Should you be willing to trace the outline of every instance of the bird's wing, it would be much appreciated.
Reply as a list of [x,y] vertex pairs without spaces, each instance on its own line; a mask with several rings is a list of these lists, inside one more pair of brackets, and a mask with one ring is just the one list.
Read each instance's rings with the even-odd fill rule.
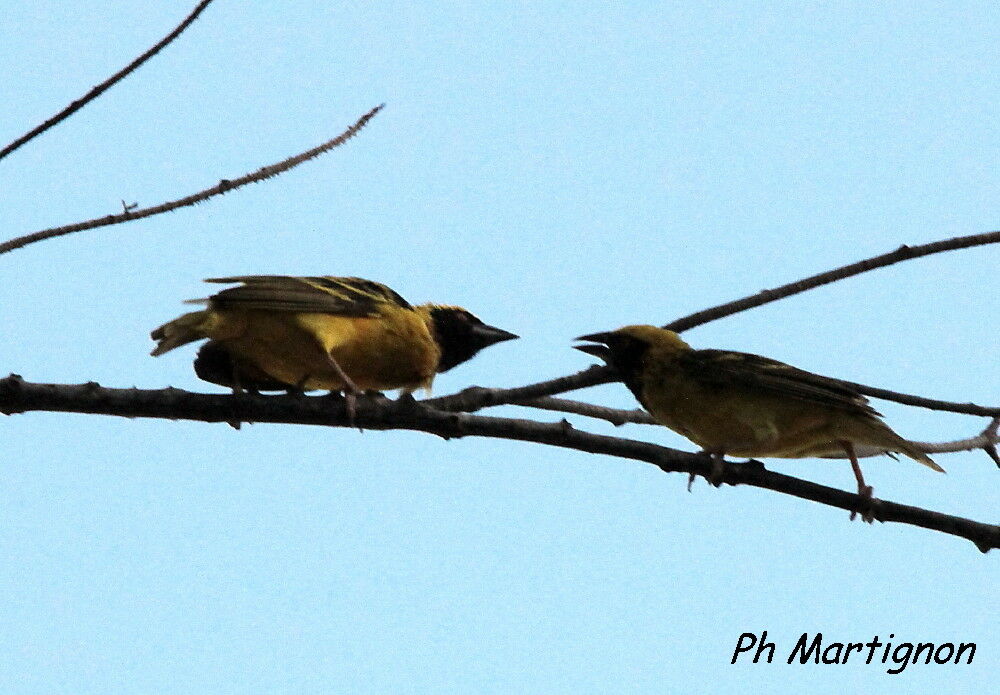
[[260,275],[207,279],[209,283],[242,283],[238,286],[225,289],[206,300],[212,308],[222,310],[258,310],[303,313],[325,313],[349,317],[369,317],[378,314],[380,309],[390,306],[410,310],[411,306],[403,297],[385,285],[361,278],[317,276],[313,277],[273,276]]
[[879,415],[869,404],[867,399],[853,388],[837,380],[802,370],[772,359],[752,354],[720,350],[693,350],[682,357],[686,373],[704,384],[722,387],[738,387],[823,405],[845,411],[870,416]]

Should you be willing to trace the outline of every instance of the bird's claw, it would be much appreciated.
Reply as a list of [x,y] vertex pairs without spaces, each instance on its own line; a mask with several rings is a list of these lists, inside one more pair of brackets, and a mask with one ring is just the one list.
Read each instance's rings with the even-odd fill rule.
[[342,400],[344,404],[348,427],[353,427],[357,410],[357,404],[358,396],[363,394],[355,390],[344,389],[344,391],[331,391],[327,394],[327,398],[336,401]]
[[[873,490],[872,486],[865,485],[859,488],[858,493],[862,498],[863,508],[860,512],[862,521],[871,524],[875,519],[874,515]],[[853,509],[850,514],[850,520],[853,521],[859,512]]]
[[[727,463],[723,454],[707,452],[701,452],[710,458],[710,469],[705,479],[714,487],[719,488],[724,482],[727,467]],[[690,472],[687,487],[688,492],[691,492],[694,481],[696,477],[696,473]]]
[[718,489],[723,484],[726,472],[727,464],[723,455],[713,454],[711,457],[711,471],[707,481]]

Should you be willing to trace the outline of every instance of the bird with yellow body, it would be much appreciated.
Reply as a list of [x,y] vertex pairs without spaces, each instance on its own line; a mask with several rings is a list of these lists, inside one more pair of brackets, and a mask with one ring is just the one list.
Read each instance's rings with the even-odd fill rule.
[[518,337],[512,333],[487,325],[462,307],[428,304],[413,306],[386,285],[355,277],[302,277],[257,275],[207,279],[211,283],[239,283],[198,302],[208,304],[204,310],[187,313],[155,329],[150,335],[158,344],[151,354],[157,356],[190,342],[207,339],[195,362],[195,371],[202,379],[239,390],[343,390],[353,396],[363,390],[401,390],[407,394],[419,388],[429,389],[436,374],[449,370],[490,345]]
[[925,454],[886,425],[864,396],[840,381],[814,374],[766,357],[723,350],[693,349],[673,331],[646,325],[635,325],[608,332],[587,335],[577,338],[592,344],[574,346],[605,361],[613,368],[647,411],[660,423],[677,432],[720,460],[723,456],[797,458],[845,455],[851,460],[860,495],[870,499],[873,489],[866,485],[857,460],[856,447],[871,447],[884,451],[901,453],[940,473],[944,470]]

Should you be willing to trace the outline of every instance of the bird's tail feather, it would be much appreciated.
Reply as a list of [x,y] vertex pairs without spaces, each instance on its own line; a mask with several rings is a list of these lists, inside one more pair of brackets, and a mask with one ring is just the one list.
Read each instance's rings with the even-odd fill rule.
[[203,325],[208,316],[208,311],[198,311],[185,314],[151,331],[151,338],[159,343],[151,352],[151,356],[158,356],[183,345],[206,337]]
[[944,473],[945,471],[942,467],[935,462],[925,453],[916,447],[915,444],[906,440],[902,440],[902,444],[899,448],[900,452],[935,471]]

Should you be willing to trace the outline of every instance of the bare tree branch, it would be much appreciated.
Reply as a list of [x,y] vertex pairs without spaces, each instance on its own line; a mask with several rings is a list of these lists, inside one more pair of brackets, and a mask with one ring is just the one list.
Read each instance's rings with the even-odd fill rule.
[[190,26],[213,0],[202,0],[188,16],[172,31],[156,44],[120,71],[113,75],[105,81],[94,87],[84,96],[70,103],[67,107],[38,126],[15,140],[0,150],[0,159],[2,159],[23,145],[67,118],[133,72],[145,62],[158,53]]
[[872,397],[927,409],[988,417],[1000,416],[1000,407],[983,406],[972,403],[959,403],[927,398],[878,388],[843,380],[837,380],[865,395]]
[[607,407],[574,400],[549,397],[541,397],[529,401],[523,404],[519,403],[512,404],[538,409],[579,415],[607,421],[616,426],[621,426],[627,423],[653,425],[659,425],[649,413],[641,408],[637,408],[630,410]]
[[426,405],[442,410],[451,411],[474,412],[483,408],[508,404],[530,405],[533,399],[611,382],[615,380],[614,372],[607,367],[595,365],[577,373],[520,387],[506,388],[468,387],[454,394],[423,400]]
[[[172,388],[153,390],[103,388],[94,382],[78,385],[33,384],[13,375],[0,381],[0,412],[9,414],[33,411],[48,411],[221,422],[262,422],[350,427],[343,398],[327,396],[264,396],[245,394],[241,396],[198,394]],[[461,412],[443,412],[410,399],[398,400],[362,398],[358,402],[352,425],[375,430],[412,430],[435,434],[446,439],[475,436],[524,441],[652,463],[664,471],[698,475],[707,478],[713,475],[711,458],[706,455],[688,453],[644,442],[589,433],[573,428],[568,422],[544,423],[530,420],[480,416]],[[865,502],[857,495],[767,470],[758,461],[725,464],[720,484],[754,486],[846,510],[865,512]],[[1000,546],[1000,527],[884,500],[873,500],[871,512],[878,521],[909,524],[969,539],[983,552]]]
[[994,418],[987,427],[977,435],[969,438],[945,442],[912,442],[916,447],[926,453],[950,453],[972,451],[981,449],[986,451],[1000,467],[1000,463],[994,456],[996,446],[1000,441],[1000,435],[997,431],[997,424],[1000,423],[1000,418]]
[[[830,283],[900,262],[938,253],[991,244],[1000,243],[1000,230],[986,233],[949,239],[918,246],[902,246],[892,252],[867,259],[734,301],[691,314],[667,324],[663,327],[678,332],[759,306]],[[454,394],[427,400],[427,404],[443,410],[474,412],[483,408],[507,404],[532,405],[531,399],[545,397],[611,382],[616,380],[613,370],[604,366],[592,366],[574,374],[515,388],[470,387]],[[934,410],[992,417],[1000,416],[1000,407],[937,400],[868,386],[854,382],[842,381],[863,394],[882,399]]]
[[754,295],[697,312],[673,321],[662,327],[679,333],[714,320],[760,306],[824,285],[901,262],[943,252],[991,244],[1000,242],[1000,230],[985,233],[953,238],[916,246],[903,245],[891,252],[873,257],[812,276],[772,289],[763,290]]
[[127,222],[174,210],[182,207],[194,205],[215,196],[234,190],[250,183],[255,183],[271,178],[337,147],[356,135],[384,106],[384,103],[372,109],[361,117],[351,126],[339,135],[314,148],[235,179],[221,179],[217,185],[186,197],[147,208],[132,210],[127,205],[122,213],[55,228],[48,229],[12,239],[0,244],[0,255],[39,241],[80,231]]

